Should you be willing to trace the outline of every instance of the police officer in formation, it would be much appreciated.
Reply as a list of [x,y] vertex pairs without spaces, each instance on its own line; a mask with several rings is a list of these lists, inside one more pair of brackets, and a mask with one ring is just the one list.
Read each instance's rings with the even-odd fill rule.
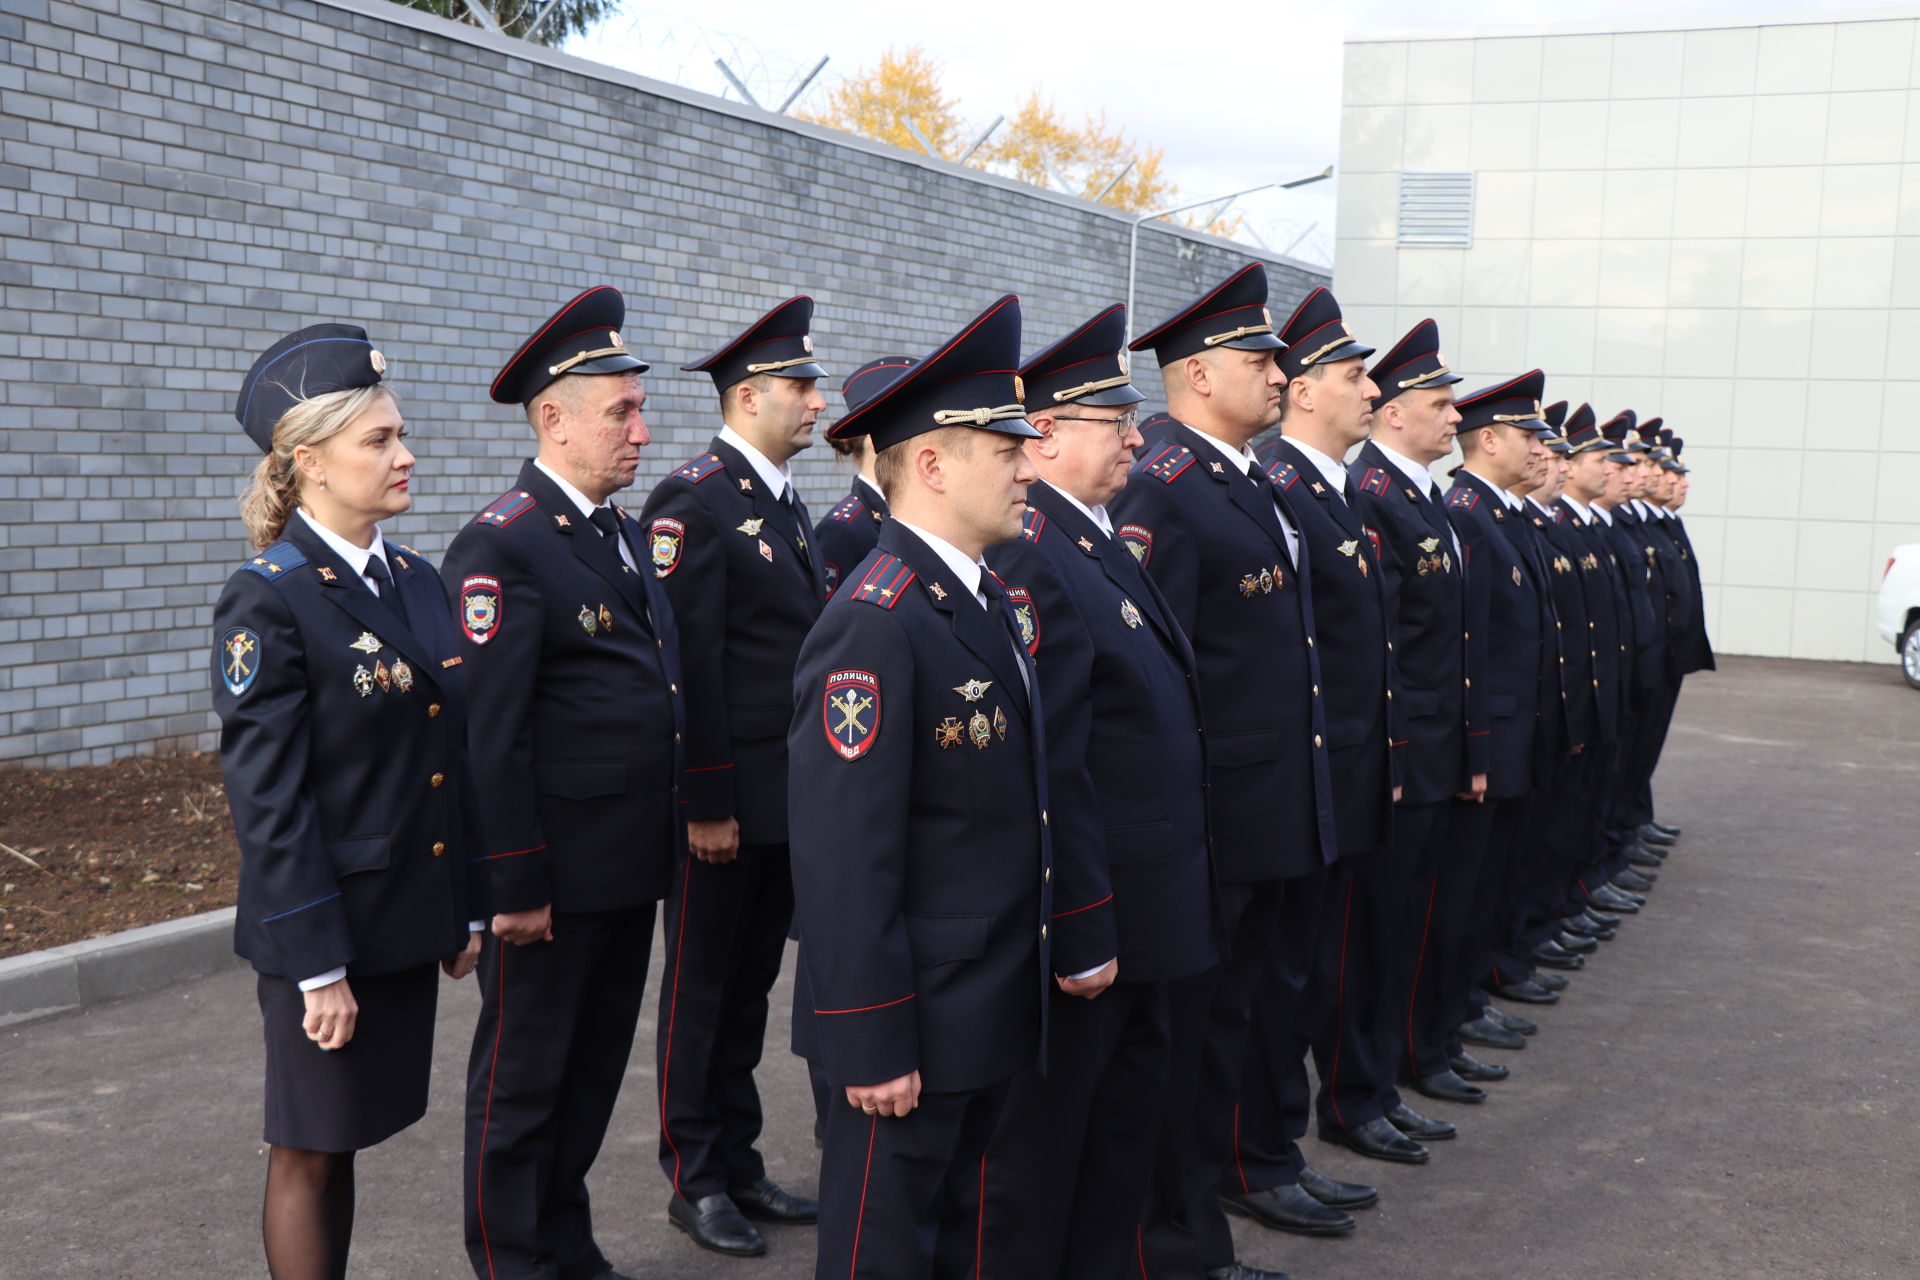
[[719,349],[682,369],[711,375],[724,424],[705,452],[676,469],[653,491],[643,511],[654,575],[671,603],[681,643],[687,722],[682,798],[690,856],[678,869],[665,908],[664,968],[657,1015],[661,1166],[672,1188],[668,1219],[699,1245],[720,1253],[754,1257],[767,1247],[749,1218],[788,1223],[813,1222],[818,1206],[775,1185],[754,1145],[764,1122],[753,1074],[762,1054],[770,991],[779,973],[794,905],[787,843],[788,779],[785,738],[792,711],[792,670],[828,591],[810,521],[792,483],[790,461],[812,443],[813,424],[826,405],[817,385],[827,372],[813,360],[810,297],[785,301]]
[[[720,399],[720,433],[656,487],[637,520],[610,500],[639,469],[647,366],[623,339],[624,299],[608,285],[574,297],[520,346],[490,390],[525,413],[536,447],[513,486],[456,534],[441,580],[418,554],[383,543],[378,521],[406,511],[412,465],[381,354],[352,326],[316,325],[280,341],[249,372],[235,413],[266,454],[243,509],[255,547],[216,608],[215,697],[244,870],[236,944],[258,967],[268,1046],[267,1256],[275,1277],[344,1275],[352,1211],[352,1157],[423,1113],[437,963],[484,988],[469,1068],[465,1173],[468,1255],[480,1278],[620,1279],[595,1242],[586,1184],[628,1065],[660,901],[667,903],[655,1063],[669,1220],[704,1249],[745,1257],[768,1250],[754,1222],[817,1223],[818,1276],[1276,1278],[1237,1259],[1228,1214],[1299,1236],[1346,1235],[1379,1193],[1311,1169],[1299,1144],[1316,1112],[1320,1138],[1369,1158],[1420,1164],[1456,1127],[1413,1110],[1398,1090],[1474,1105],[1510,1070],[1471,1051],[1521,1049],[1539,1026],[1492,1000],[1550,1004],[1646,898],[1680,832],[1653,819],[1652,781],[1685,675],[1713,666],[1685,505],[1684,444],[1657,420],[1543,403],[1539,369],[1460,397],[1434,322],[1423,320],[1376,362],[1323,288],[1275,328],[1263,267],[1248,264],[1127,344],[1125,308],[1111,305],[1022,363],[1019,300],[1002,297],[924,358],[878,357],[849,374],[829,442],[858,469],[850,493],[814,526],[791,477],[825,410],[807,296],[789,299],[683,371],[708,374]],[[813,1071],[822,1152],[818,1204],[768,1178],[755,1073],[788,935],[798,938],[792,1046]],[[1153,354],[1168,406],[1144,432],[1128,352]],[[1459,448],[1450,491],[1433,469]]]

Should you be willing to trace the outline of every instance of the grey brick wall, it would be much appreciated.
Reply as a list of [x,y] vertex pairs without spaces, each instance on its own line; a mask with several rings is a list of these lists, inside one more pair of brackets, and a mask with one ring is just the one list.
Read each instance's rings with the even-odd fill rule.
[[[841,373],[882,352],[923,352],[1003,291],[1022,295],[1032,351],[1125,292],[1128,222],[1110,211],[454,25],[377,0],[0,0],[0,543],[0,762],[92,764],[135,751],[212,745],[208,630],[210,603],[246,549],[234,502],[257,456],[229,415],[240,376],[255,355],[280,334],[321,319],[363,324],[388,355],[420,458],[414,510],[387,531],[436,558],[461,522],[507,486],[529,444],[524,423],[484,395],[497,365],[559,302],[593,283],[614,282],[629,296],[628,340],[651,360],[649,419],[656,437],[634,497],[699,448],[717,426],[710,383],[674,370],[788,295],[812,293],[820,358]],[[1143,232],[1137,310],[1147,323],[1248,257],[1246,248],[1198,235]],[[800,460],[804,494],[818,512],[847,481],[823,447]],[[1276,311],[1325,279],[1308,267],[1273,261]]]

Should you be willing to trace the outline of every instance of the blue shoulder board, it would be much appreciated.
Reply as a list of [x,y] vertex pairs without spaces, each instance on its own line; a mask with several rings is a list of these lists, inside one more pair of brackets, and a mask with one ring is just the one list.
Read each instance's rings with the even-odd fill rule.
[[476,516],[473,523],[480,526],[503,527],[537,504],[527,491],[512,490],[497,499]]
[[1284,490],[1291,489],[1298,480],[1298,472],[1293,464],[1276,460],[1266,471],[1271,483]]
[[865,502],[857,495],[849,494],[828,512],[828,519],[838,523],[846,524],[853,523],[861,512],[865,509]]
[[1390,478],[1382,468],[1368,468],[1363,475],[1360,484],[1361,489],[1377,496],[1384,496],[1390,486]]
[[307,561],[303,553],[290,541],[281,540],[275,543],[241,565],[240,569],[249,570],[271,580],[282,577],[289,571],[305,565]]
[[725,468],[725,463],[719,456],[709,452],[695,457],[674,472],[673,477],[697,484],[716,472]]
[[1030,506],[1023,518],[1023,539],[1030,542],[1037,541],[1048,522],[1046,516],[1037,509]]
[[905,589],[917,576],[915,571],[894,555],[884,553],[870,567],[851,594],[854,599],[889,609],[895,607]]
[[1467,485],[1455,485],[1450,491],[1447,498],[1447,506],[1451,509],[1471,510],[1476,506],[1479,500],[1479,494]]
[[1169,484],[1192,465],[1195,456],[1185,446],[1171,442],[1148,456],[1140,465],[1140,469],[1165,483]]

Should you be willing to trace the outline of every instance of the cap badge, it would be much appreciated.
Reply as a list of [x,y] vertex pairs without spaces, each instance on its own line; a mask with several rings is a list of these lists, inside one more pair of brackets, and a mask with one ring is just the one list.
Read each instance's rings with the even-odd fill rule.
[[1117,353],[1117,361],[1120,373],[1124,375],[1130,375],[1130,360],[1128,352],[1124,349]]
[[810,356],[813,352],[813,345],[809,334],[803,334],[801,338],[802,351]]
[[1016,374],[1013,378],[1014,396],[1015,400],[1024,403],[1025,397],[1024,384],[1022,378]]
[[387,368],[387,361],[382,352],[377,349],[370,349],[369,354],[369,362],[376,375],[383,375]]
[[616,331],[609,331],[608,336],[608,342],[610,346],[624,349],[624,343],[620,334]]
[[1263,306],[1261,310],[1264,321],[1270,329],[1273,324],[1272,313],[1268,307]]

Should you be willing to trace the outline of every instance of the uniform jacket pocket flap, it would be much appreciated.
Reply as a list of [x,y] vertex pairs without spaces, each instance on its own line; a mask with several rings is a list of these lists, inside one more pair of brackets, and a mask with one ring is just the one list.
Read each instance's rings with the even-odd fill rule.
[[1280,736],[1278,732],[1262,730],[1228,734],[1213,734],[1208,736],[1207,751],[1209,763],[1216,767],[1237,767],[1278,760],[1280,756]]
[[745,740],[778,737],[783,737],[787,734],[793,715],[792,707],[774,706],[734,706],[727,709],[728,730],[731,737]]
[[385,870],[390,863],[391,839],[387,834],[361,837],[327,840],[325,846],[330,860],[338,876],[345,876],[360,872]]
[[585,799],[619,793],[626,789],[628,766],[622,761],[560,761],[535,764],[536,786],[539,792],[568,799]]
[[922,967],[931,967],[955,961],[977,958],[984,953],[991,922],[991,916],[905,915],[904,920],[914,963]]
[[1109,827],[1104,830],[1109,863],[1115,866],[1135,865],[1169,853],[1172,846],[1172,824],[1168,822],[1152,822]]

